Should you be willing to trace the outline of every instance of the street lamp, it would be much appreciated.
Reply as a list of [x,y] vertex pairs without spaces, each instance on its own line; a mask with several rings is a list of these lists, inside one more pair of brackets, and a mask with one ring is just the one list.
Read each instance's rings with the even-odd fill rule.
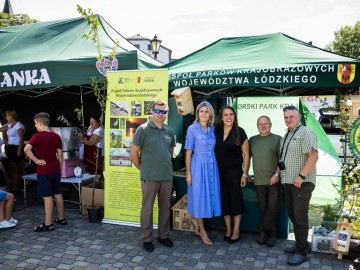
[[151,41],[150,39],[152,53],[154,54],[154,58],[157,59],[157,55],[159,52],[160,47],[161,43],[161,40],[158,40],[157,35],[156,37],[156,33],[154,37]]

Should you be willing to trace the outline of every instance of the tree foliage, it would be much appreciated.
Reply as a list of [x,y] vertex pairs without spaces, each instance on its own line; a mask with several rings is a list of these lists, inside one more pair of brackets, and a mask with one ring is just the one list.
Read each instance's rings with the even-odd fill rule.
[[360,21],[359,21],[353,26],[344,26],[334,33],[335,37],[335,40],[326,46],[326,49],[344,55],[355,58],[360,58]]
[[11,14],[0,12],[0,29],[1,27],[16,26],[26,24],[34,23],[39,22],[38,20],[30,18],[27,14]]

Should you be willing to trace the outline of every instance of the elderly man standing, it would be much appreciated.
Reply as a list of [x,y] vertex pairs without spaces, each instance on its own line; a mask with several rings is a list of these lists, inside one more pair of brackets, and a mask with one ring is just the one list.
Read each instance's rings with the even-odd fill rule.
[[258,118],[257,123],[259,134],[251,137],[249,140],[250,146],[250,153],[252,157],[254,176],[254,181],[258,202],[262,217],[260,229],[260,233],[256,239],[256,242],[261,245],[265,244],[269,247],[273,247],[276,241],[276,225],[275,223],[277,214],[280,208],[281,200],[281,185],[279,179],[280,170],[278,168],[280,142],[281,136],[271,133],[272,122],[268,116],[263,115]]
[[143,241],[143,248],[151,253],[155,249],[152,243],[153,233],[153,207],[156,196],[158,196],[158,205],[159,209],[158,224],[158,236],[157,241],[161,244],[167,247],[173,247],[173,242],[169,239],[170,223],[170,201],[172,189],[173,177],[173,169],[171,160],[175,143],[175,136],[173,130],[168,126],[164,124],[168,110],[167,102],[163,101],[155,101],[152,107],[152,119],[137,128],[132,143],[130,155],[133,163],[136,168],[140,169],[140,174],[142,194],[142,206],[140,215],[141,237]]
[[286,248],[285,252],[294,254],[288,258],[288,264],[294,266],[300,265],[308,260],[307,256],[308,250],[308,242],[307,242],[309,226],[308,213],[309,205],[312,193],[315,187],[316,179],[316,163],[318,159],[318,154],[317,139],[314,133],[300,123],[301,117],[298,110],[295,106],[288,106],[283,109],[285,123],[288,128],[287,134],[282,138],[280,148],[280,155],[279,168],[281,171],[281,178],[285,188],[285,193],[288,212],[294,227],[295,240],[296,242],[294,246]]

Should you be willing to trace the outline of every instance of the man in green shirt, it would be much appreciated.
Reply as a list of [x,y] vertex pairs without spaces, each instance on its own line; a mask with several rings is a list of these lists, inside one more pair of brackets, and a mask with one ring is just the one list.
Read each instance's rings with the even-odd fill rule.
[[161,244],[167,247],[173,247],[173,242],[169,239],[170,223],[170,201],[172,189],[173,177],[173,169],[171,160],[175,143],[175,136],[173,130],[164,123],[168,111],[168,107],[166,101],[157,101],[153,103],[152,112],[152,119],[137,128],[133,138],[130,154],[132,162],[136,168],[140,169],[140,175],[142,194],[142,205],[140,217],[141,235],[144,249],[151,252],[155,249],[152,243],[153,233],[153,207],[156,196],[158,196],[158,205],[159,209],[158,224],[158,236],[157,241]]
[[270,133],[272,124],[270,118],[267,116],[260,116],[257,121],[257,126],[259,134],[251,137],[249,140],[250,146],[250,153],[252,157],[254,176],[254,182],[259,206],[262,216],[260,230],[260,234],[256,237],[256,242],[261,245],[265,244],[269,247],[273,247],[276,241],[276,226],[275,222],[277,214],[280,208],[281,200],[281,185],[279,179],[280,170],[278,169],[279,151],[281,136]]

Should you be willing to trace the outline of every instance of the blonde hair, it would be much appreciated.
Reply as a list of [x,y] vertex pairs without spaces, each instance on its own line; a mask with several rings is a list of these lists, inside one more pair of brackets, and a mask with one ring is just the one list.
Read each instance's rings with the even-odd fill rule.
[[208,126],[209,125],[213,125],[215,119],[214,110],[212,106],[209,102],[205,101],[203,101],[197,106],[196,111],[196,118],[194,122],[199,122],[199,111],[201,108],[206,106],[208,110],[209,114]]

